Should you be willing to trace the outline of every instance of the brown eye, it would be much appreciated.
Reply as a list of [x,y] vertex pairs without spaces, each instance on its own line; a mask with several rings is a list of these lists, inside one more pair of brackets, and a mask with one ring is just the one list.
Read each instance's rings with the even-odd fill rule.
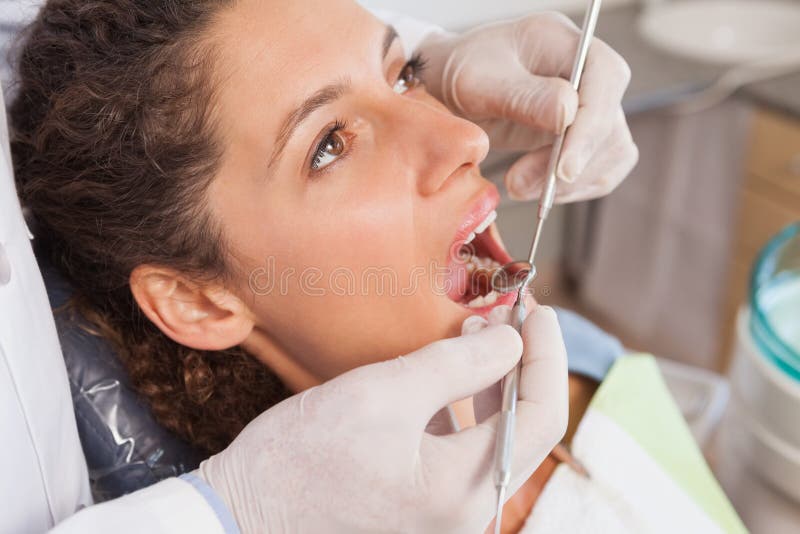
[[393,88],[396,93],[401,94],[417,86],[420,82],[415,65],[409,63],[404,66]]
[[342,132],[335,128],[327,134],[325,138],[320,143],[314,155],[311,166],[315,170],[322,169],[334,161],[344,153],[346,148],[346,139]]
[[339,131],[331,133],[328,137],[327,142],[326,149],[330,154],[340,156],[344,149],[345,141]]

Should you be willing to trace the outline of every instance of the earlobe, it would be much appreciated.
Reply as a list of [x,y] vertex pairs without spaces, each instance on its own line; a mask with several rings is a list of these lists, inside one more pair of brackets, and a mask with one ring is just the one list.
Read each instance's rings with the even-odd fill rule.
[[143,313],[166,335],[178,343],[199,350],[224,350],[241,344],[252,331],[254,323],[251,312],[239,298],[220,285],[199,283],[172,269],[142,264],[134,269],[130,277],[130,285],[132,293]]

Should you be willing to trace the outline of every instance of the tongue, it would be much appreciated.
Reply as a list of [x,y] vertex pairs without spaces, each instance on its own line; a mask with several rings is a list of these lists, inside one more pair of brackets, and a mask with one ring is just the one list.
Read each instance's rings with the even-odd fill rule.
[[493,271],[486,269],[476,269],[469,278],[465,295],[464,301],[468,303],[469,301],[478,296],[485,296],[492,290],[491,283]]

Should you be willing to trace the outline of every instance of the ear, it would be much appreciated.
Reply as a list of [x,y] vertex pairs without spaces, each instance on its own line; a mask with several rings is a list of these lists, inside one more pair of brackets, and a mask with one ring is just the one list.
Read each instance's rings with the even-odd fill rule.
[[220,285],[196,283],[175,270],[151,265],[140,265],[133,270],[129,280],[132,293],[142,311],[161,331],[177,343],[200,350],[224,350],[241,344],[253,329],[254,319],[251,311],[239,298]]

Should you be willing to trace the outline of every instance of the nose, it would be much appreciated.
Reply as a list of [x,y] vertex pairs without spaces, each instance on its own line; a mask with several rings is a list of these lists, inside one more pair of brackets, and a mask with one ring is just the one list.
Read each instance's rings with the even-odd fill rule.
[[487,155],[489,148],[489,140],[485,131],[475,124],[452,114],[442,105],[435,101],[419,100],[408,98],[399,105],[394,106],[396,120],[392,121],[400,135],[394,136],[409,167],[414,172],[419,192],[424,196],[432,195],[441,189],[451,180],[456,179],[474,170]]

